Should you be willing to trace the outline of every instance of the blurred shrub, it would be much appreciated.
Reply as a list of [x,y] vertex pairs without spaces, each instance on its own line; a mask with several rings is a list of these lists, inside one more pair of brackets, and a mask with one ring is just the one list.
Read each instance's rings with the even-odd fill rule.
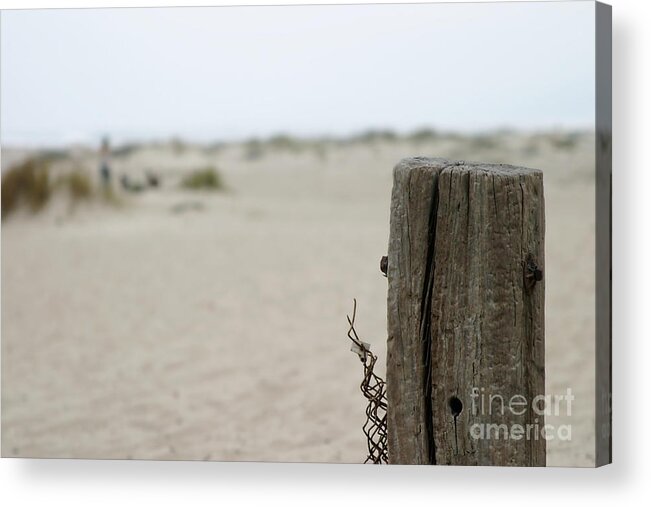
[[65,188],[66,188],[73,202],[88,200],[93,196],[93,187],[90,179],[87,173],[80,169],[75,169],[61,177],[59,183]]
[[569,134],[552,136],[551,135],[550,140],[552,145],[556,148],[564,150],[570,150],[575,148],[578,143],[580,135],[577,133],[567,133]]
[[522,149],[522,153],[526,156],[532,156],[536,155],[540,152],[540,148],[538,142],[534,139],[530,139],[523,145]]
[[176,155],[181,155],[186,151],[188,147],[187,143],[178,137],[174,137],[170,139],[169,144],[173,153]]
[[415,144],[421,144],[435,140],[438,136],[438,134],[435,130],[427,128],[416,130],[409,134],[407,138],[409,141]]
[[288,135],[281,134],[281,135],[272,136],[267,142],[272,149],[288,151],[293,152],[297,152],[301,150],[302,146],[301,141]]
[[365,144],[372,144],[378,142],[392,142],[397,140],[398,136],[395,132],[391,130],[386,129],[384,130],[368,130],[352,137],[350,141]]
[[469,144],[471,149],[476,150],[488,150],[497,148],[500,144],[500,140],[496,135],[490,134],[479,134],[481,135],[476,135],[471,138]]
[[133,143],[129,143],[116,147],[111,150],[111,154],[115,157],[126,157],[134,153],[141,148],[141,145]]
[[244,145],[244,159],[251,161],[259,159],[264,155],[263,144],[259,139],[253,139],[247,141]]
[[81,168],[75,167],[55,178],[48,159],[39,156],[27,159],[23,162],[8,169],[2,176],[2,220],[6,218],[17,209],[24,206],[33,212],[38,212],[58,193],[62,192],[66,194],[72,205],[85,201],[89,201],[98,198],[111,205],[118,205],[122,203],[109,186],[101,193],[97,191],[88,172]]
[[6,218],[22,204],[26,204],[33,211],[38,211],[48,202],[51,192],[49,173],[49,163],[41,159],[30,158],[6,171],[2,176],[1,206],[2,219]]
[[43,161],[50,163],[60,161],[66,159],[68,155],[66,150],[58,149],[45,149],[47,150],[40,151],[39,158]]
[[214,155],[219,153],[220,152],[226,147],[226,143],[222,142],[215,141],[204,145],[203,150],[206,154],[210,155]]
[[183,178],[180,185],[184,188],[194,190],[222,190],[224,187],[222,179],[216,169],[212,167],[208,167],[202,169],[194,170]]

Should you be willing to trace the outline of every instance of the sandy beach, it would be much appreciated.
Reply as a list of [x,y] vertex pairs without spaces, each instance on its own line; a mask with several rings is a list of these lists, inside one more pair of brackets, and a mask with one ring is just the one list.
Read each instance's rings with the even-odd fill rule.
[[[547,423],[572,425],[572,441],[548,441],[547,466],[592,466],[594,462],[594,146],[592,134],[498,132],[483,136],[439,135],[422,140],[402,138],[287,143],[235,143],[211,146],[172,142],[134,146],[113,154],[112,165],[117,205],[91,201],[71,205],[64,196],[55,196],[38,215],[20,209],[2,223],[2,456],[363,463],[366,453],[363,425],[365,402],[359,390],[361,367],[348,342],[346,316],[358,298],[357,330],[378,356],[382,375],[386,358],[386,281],[377,269],[387,248],[392,167],[403,157],[420,155],[520,165],[543,169],[546,207],[546,393],[564,394],[568,386],[576,397],[571,417],[548,417]],[[224,180],[225,190],[212,192],[183,190],[178,183],[189,170],[215,166]],[[77,148],[54,160],[50,171],[64,173],[74,166],[97,178],[97,149]],[[133,194],[122,191],[116,180],[123,173],[140,182],[148,170],[160,176],[160,187]],[[30,153],[3,146],[2,171]]]

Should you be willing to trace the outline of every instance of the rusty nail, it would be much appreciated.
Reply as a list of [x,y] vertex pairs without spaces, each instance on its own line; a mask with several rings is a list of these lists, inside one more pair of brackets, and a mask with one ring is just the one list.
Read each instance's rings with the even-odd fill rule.
[[525,288],[530,291],[535,285],[535,284],[543,279],[543,271],[539,268],[534,259],[532,254],[528,254],[525,260],[524,265],[524,276]]
[[388,267],[388,256],[382,256],[382,257],[380,261],[380,271],[385,275],[383,276],[387,277]]

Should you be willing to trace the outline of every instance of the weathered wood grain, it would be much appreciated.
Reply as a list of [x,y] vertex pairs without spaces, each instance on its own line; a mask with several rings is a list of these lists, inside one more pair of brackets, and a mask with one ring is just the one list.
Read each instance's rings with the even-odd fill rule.
[[426,336],[429,332],[429,309],[425,306],[429,300],[432,279],[431,262],[435,222],[436,196],[438,175],[447,162],[442,159],[405,159],[394,168],[394,181],[391,200],[390,230],[388,256],[388,300],[387,393],[388,407],[387,416],[389,461],[395,463],[427,464],[432,462],[431,405],[426,402],[431,388],[429,363],[430,341]]
[[[532,405],[538,395],[544,395],[544,280],[536,281],[529,267],[533,262],[544,271],[544,203],[541,171],[502,165],[473,164],[435,159],[406,159],[395,168],[391,210],[388,277],[388,361],[387,366],[389,457],[391,463],[433,463],[440,464],[545,466],[545,441],[539,436],[545,417],[534,413]],[[510,437],[506,438],[500,425],[491,438],[476,438],[478,425],[505,424]],[[526,430],[522,438],[512,438],[511,431],[520,424]],[[516,400],[515,413],[509,408],[510,400]],[[474,387],[478,396],[472,397]]]

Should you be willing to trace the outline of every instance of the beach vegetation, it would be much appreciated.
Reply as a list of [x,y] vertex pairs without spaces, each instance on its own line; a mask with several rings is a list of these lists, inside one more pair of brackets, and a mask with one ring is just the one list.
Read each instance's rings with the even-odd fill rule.
[[273,149],[281,151],[286,151],[294,153],[301,151],[303,146],[300,140],[288,135],[284,134],[280,134],[271,137],[267,142],[269,146]]
[[469,141],[470,149],[479,151],[480,150],[490,150],[499,147],[500,142],[499,138],[495,135],[491,134],[477,134],[479,135],[472,136]]
[[26,160],[12,167],[2,174],[1,206],[3,220],[16,210],[19,206],[25,205],[33,211],[38,211],[47,203],[51,195],[51,190],[49,168],[49,163],[45,160],[33,157]]
[[194,170],[185,176],[181,181],[182,188],[193,190],[211,190],[209,191],[223,190],[224,186],[222,178],[216,168],[212,167],[206,167],[200,169]]
[[433,141],[438,138],[438,132],[433,129],[429,128],[421,128],[410,133],[407,137],[408,141],[414,144],[422,144]]
[[351,141],[355,143],[368,144],[374,144],[380,142],[394,142],[398,140],[399,136],[393,131],[388,129],[376,130],[371,129],[363,132],[359,134],[352,136]]
[[565,150],[571,150],[575,148],[578,143],[580,135],[577,133],[569,133],[562,135],[550,136],[551,145],[558,149]]
[[88,200],[92,198],[94,193],[93,186],[89,176],[86,172],[81,169],[77,168],[61,176],[62,177],[57,182],[67,190],[70,197],[73,202]]
[[249,140],[244,143],[244,158],[249,161],[258,160],[264,156],[263,142],[256,138],[254,138]]

